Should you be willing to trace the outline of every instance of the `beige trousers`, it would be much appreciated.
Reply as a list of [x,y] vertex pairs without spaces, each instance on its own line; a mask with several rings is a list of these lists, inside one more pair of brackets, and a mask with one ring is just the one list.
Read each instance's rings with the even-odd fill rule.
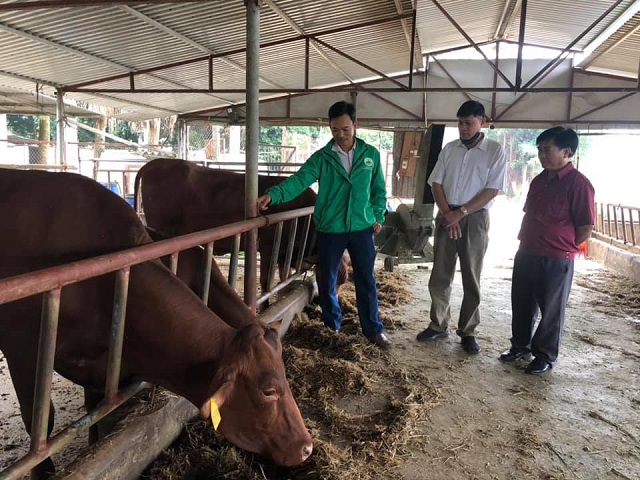
[[479,306],[480,302],[480,278],[482,270],[484,257],[488,244],[489,216],[488,211],[484,209],[464,217],[460,222],[462,237],[456,241],[449,238],[445,227],[436,221],[434,236],[434,263],[429,282],[429,290],[432,302],[430,312],[430,328],[442,332],[447,331],[451,317],[450,299],[457,261],[459,258],[463,287],[463,298],[456,333],[461,337],[475,334],[476,328],[480,322]]

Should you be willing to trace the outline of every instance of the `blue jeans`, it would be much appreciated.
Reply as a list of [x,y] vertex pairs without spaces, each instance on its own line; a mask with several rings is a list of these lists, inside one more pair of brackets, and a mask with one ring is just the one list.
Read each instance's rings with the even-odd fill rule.
[[317,232],[317,243],[319,258],[320,277],[319,282],[319,299],[323,314],[324,325],[334,330],[339,330],[342,319],[342,314],[337,295],[336,287],[338,270],[345,248],[349,253],[353,269],[357,308],[361,326],[364,335],[369,338],[383,332],[384,328],[379,316],[377,290],[374,269],[376,253],[372,227],[365,230],[341,234]]

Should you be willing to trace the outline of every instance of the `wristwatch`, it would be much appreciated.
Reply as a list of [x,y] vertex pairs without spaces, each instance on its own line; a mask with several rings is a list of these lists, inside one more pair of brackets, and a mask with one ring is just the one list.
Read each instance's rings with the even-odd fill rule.
[[464,214],[462,215],[467,216],[469,212],[468,211],[466,207],[464,206],[462,206],[458,209]]

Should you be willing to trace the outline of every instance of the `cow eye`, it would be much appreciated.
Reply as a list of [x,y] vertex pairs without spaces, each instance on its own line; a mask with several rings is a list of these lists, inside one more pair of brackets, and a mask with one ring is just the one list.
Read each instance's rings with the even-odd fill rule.
[[278,394],[277,395],[277,390],[275,387],[271,387],[263,390],[263,394],[265,398],[269,400],[273,400],[277,398]]

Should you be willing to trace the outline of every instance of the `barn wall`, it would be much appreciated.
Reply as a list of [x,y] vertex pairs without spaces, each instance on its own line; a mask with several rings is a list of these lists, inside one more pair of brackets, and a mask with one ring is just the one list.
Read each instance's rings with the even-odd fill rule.
[[635,283],[640,284],[640,255],[636,253],[619,248],[612,244],[596,238],[591,238],[588,242],[588,256],[618,273],[630,279]]

